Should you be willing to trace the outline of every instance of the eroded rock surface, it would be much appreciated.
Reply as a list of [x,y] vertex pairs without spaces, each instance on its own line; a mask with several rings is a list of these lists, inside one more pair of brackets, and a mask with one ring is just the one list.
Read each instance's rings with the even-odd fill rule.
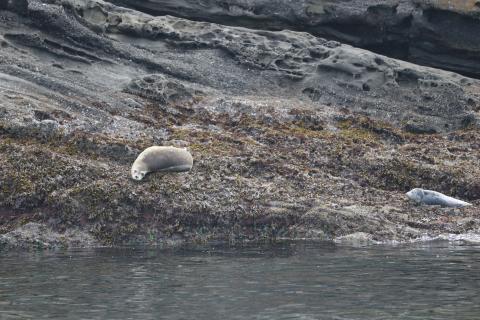
[[210,0],[185,0],[181,1],[161,0],[111,0],[110,2],[133,8],[155,15],[163,15],[167,14],[186,18],[257,29],[280,30],[286,29],[309,32],[317,36],[339,41],[404,60],[408,60],[415,63],[454,71],[480,78],[480,67],[477,62],[480,56],[480,4],[474,0],[390,0],[386,1],[370,0]]
[[[480,225],[474,206],[460,211],[418,207],[407,202],[403,192],[415,187],[433,189],[477,204],[480,197],[479,130],[480,82],[457,74],[411,64],[304,33],[289,31],[261,31],[170,17],[155,17],[98,0],[26,0],[22,6],[8,4],[0,14],[0,232],[8,232],[27,222],[40,222],[60,234],[79,227],[104,244],[159,242],[173,239],[206,240],[214,238],[231,240],[288,237],[334,238],[354,233],[365,234],[373,241],[413,239],[421,236],[475,231]],[[129,179],[129,167],[140,151],[151,145],[187,146],[195,160],[190,174],[165,175],[153,174],[140,183]]]

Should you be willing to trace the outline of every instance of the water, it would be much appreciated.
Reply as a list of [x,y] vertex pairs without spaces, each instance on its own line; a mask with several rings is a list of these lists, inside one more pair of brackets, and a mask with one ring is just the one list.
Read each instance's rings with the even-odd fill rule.
[[267,246],[228,247],[212,246],[163,250],[152,248],[96,249],[85,250],[0,253],[0,319],[337,319],[480,319],[480,245],[465,245],[442,242],[404,246],[385,246],[351,247],[325,243],[300,243],[296,242]]

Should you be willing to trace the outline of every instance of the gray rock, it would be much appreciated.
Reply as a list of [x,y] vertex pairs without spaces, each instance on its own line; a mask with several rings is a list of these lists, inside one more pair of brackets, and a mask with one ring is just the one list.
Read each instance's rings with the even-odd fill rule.
[[[102,244],[113,245],[137,241],[155,243],[175,238],[187,241],[234,240],[317,237],[331,239],[362,231],[377,240],[409,240],[426,230],[433,234],[472,231],[480,225],[473,209],[467,208],[447,221],[440,219],[434,208],[419,208],[405,202],[401,195],[413,185],[433,186],[442,192],[456,195],[474,203],[480,199],[478,102],[480,98],[479,81],[445,71],[415,65],[305,33],[285,30],[277,32],[234,27],[167,16],[155,17],[98,0],[27,0],[28,8],[0,10],[0,233],[7,233],[26,222],[39,223],[53,230],[85,230]],[[195,169],[188,175],[154,176],[147,183],[135,184],[129,177],[130,165],[140,150],[152,145],[178,144],[187,145],[195,160]]]
[[48,249],[64,247],[89,247],[98,246],[98,243],[91,235],[84,231],[71,229],[62,234],[54,231],[46,225],[37,223],[28,223],[12,231],[2,235],[0,235],[0,249]]
[[309,32],[315,35],[360,47],[393,57],[424,65],[446,69],[477,77],[480,77],[480,68],[477,63],[480,53],[480,39],[479,26],[480,8],[475,0],[461,1],[398,0],[383,1],[369,0],[340,1],[336,0],[301,0],[297,1],[283,0],[187,0],[180,1],[162,0],[139,1],[134,0],[110,0],[110,2],[133,8],[154,15],[170,15],[228,25],[239,26],[255,29],[282,30],[286,29]]

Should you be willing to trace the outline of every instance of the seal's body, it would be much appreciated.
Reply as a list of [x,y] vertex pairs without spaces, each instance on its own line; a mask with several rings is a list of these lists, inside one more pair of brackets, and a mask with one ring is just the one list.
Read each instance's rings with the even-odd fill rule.
[[420,188],[416,188],[406,193],[408,198],[416,202],[421,204],[432,205],[439,205],[445,207],[459,207],[470,206],[471,204],[467,202],[450,197],[438,192],[429,190],[425,190]]
[[156,171],[169,172],[182,172],[189,171],[193,165],[193,159],[190,153],[186,149],[167,146],[153,146],[144,150],[137,158],[133,164],[131,170],[131,175],[134,180],[142,180],[147,173]]

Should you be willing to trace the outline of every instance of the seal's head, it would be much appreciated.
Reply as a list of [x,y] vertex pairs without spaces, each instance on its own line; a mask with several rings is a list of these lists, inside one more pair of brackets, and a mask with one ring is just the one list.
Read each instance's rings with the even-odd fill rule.
[[415,188],[406,193],[406,194],[408,198],[416,202],[421,202],[424,196],[424,192],[422,189],[418,188]]
[[138,181],[142,180],[145,176],[147,172],[148,171],[141,171],[134,168],[132,168],[131,173],[131,175],[133,179]]

